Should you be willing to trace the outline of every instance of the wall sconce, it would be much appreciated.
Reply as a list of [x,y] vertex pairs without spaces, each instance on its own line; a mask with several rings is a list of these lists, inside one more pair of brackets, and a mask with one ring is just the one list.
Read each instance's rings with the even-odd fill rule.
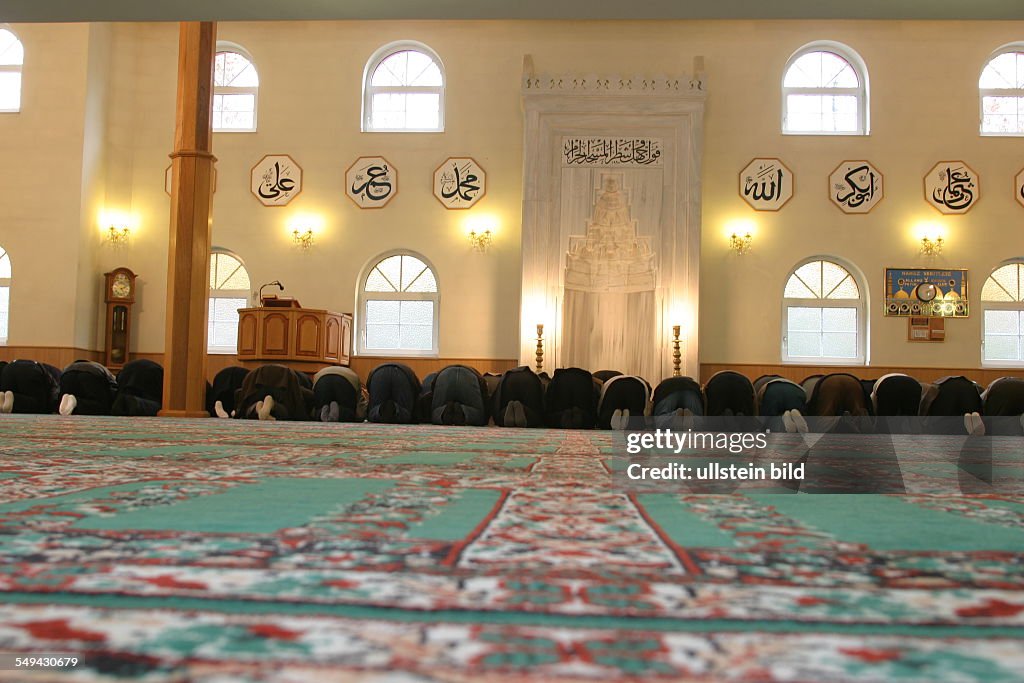
[[474,212],[463,221],[463,228],[473,250],[480,253],[486,253],[492,244],[500,222],[497,217],[491,214],[482,214]]
[[307,250],[314,246],[315,241],[314,232],[310,227],[302,231],[295,229],[292,231],[293,242],[295,246],[303,250]]
[[934,257],[940,255],[942,252],[944,241],[942,237],[937,237],[931,238],[926,236],[921,238],[921,244],[920,253],[926,257]]
[[488,229],[481,232],[479,232],[472,230],[467,234],[471,245],[474,250],[481,253],[486,253],[493,240],[492,230]]
[[130,241],[131,232],[130,228],[126,225],[119,226],[111,224],[105,234],[106,241],[112,246],[116,248],[127,246]]
[[543,371],[543,358],[544,356],[543,341],[544,324],[537,324],[536,328],[537,334],[536,361],[536,373],[539,374]]
[[673,339],[672,337],[673,351],[673,376],[677,377],[681,375],[681,341],[680,337],[681,327],[680,325],[674,325],[672,328]]
[[738,255],[743,255],[749,252],[752,247],[752,234],[748,232],[742,235],[736,233],[732,233],[729,238],[729,248]]

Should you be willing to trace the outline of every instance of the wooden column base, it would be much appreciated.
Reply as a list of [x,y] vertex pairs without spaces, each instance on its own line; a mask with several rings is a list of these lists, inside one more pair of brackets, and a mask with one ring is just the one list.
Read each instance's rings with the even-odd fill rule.
[[159,417],[186,418],[211,418],[210,414],[206,411],[174,410],[161,410],[158,414]]

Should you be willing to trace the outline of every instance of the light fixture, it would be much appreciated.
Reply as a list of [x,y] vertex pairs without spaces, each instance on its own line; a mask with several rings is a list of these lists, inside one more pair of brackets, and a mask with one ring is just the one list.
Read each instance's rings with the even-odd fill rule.
[[314,232],[311,228],[307,228],[303,231],[297,228],[292,231],[293,242],[295,246],[303,250],[307,250],[314,246],[315,241]]
[[926,257],[934,257],[940,255],[942,252],[944,241],[942,237],[940,236],[932,238],[927,236],[921,238],[921,244],[920,253]]
[[131,230],[126,224],[118,225],[111,224],[105,234],[106,241],[113,247],[121,247],[126,246],[130,243]]
[[497,216],[487,213],[479,213],[475,211],[466,217],[462,224],[463,228],[473,250],[480,253],[486,253],[492,244],[500,223]]
[[472,230],[467,234],[471,245],[474,250],[484,254],[492,243],[493,237],[492,231],[489,228],[480,232]]
[[536,326],[537,335],[536,342],[537,340],[536,355],[536,371],[539,375],[543,370],[543,359],[544,355],[543,340],[544,324],[540,323]]
[[680,351],[681,342],[680,335],[681,329],[681,325],[674,325],[672,328],[673,340],[672,338],[673,350],[673,376],[677,377],[681,375],[681,349]]
[[751,250],[753,237],[751,233],[747,232],[742,235],[734,232],[729,236],[729,248],[738,255],[742,255],[747,253]]

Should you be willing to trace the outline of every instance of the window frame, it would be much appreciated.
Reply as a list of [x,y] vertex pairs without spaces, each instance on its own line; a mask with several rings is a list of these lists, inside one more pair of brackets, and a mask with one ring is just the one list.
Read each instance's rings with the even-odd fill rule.
[[22,59],[20,64],[14,65],[0,65],[0,73],[14,73],[18,74],[18,107],[12,109],[0,108],[0,114],[15,114],[21,112],[24,80],[24,56],[25,50],[24,43],[10,25],[0,23],[0,30],[4,30],[10,33],[22,48]]
[[[368,133],[443,133],[445,129],[445,120],[447,77],[443,62],[435,51],[425,44],[415,41],[403,40],[389,43],[376,50],[364,66],[362,83],[361,132]],[[372,125],[373,111],[373,95],[379,93],[412,94],[420,93],[437,94],[439,98],[438,107],[438,126],[434,128],[377,128]],[[382,63],[395,54],[406,51],[415,51],[431,59],[439,70],[441,77],[441,86],[371,86],[371,79],[376,70]]]
[[[209,315],[213,299],[232,299],[245,298],[246,307],[251,306],[252,300],[252,277],[243,260],[233,251],[219,247],[213,247],[210,252],[210,271],[213,267],[215,255],[226,255],[236,260],[244,271],[249,279],[250,288],[245,290],[239,289],[216,289],[211,286],[208,291],[207,309],[208,313],[207,328],[208,332],[210,324]],[[212,339],[208,338],[206,345],[206,353],[212,355],[229,355],[237,353],[237,329],[235,347],[219,346],[213,344]]]
[[[848,46],[834,41],[816,41],[802,46],[789,57],[783,69],[780,82],[781,88],[781,131],[783,135],[806,136],[870,136],[870,91],[867,65],[857,52]],[[787,129],[788,115],[788,98],[789,94],[804,95],[855,95],[857,103],[857,131],[791,131]],[[789,71],[797,60],[804,56],[816,52],[826,52],[831,53],[846,61],[854,71],[860,84],[856,88],[800,87],[786,87],[785,82]]]
[[[782,284],[783,295],[780,323],[780,343],[781,363],[788,365],[801,365],[868,366],[870,356],[868,308],[869,294],[865,278],[858,268],[846,260],[831,255],[816,255],[801,260],[788,270]],[[788,327],[789,311],[790,307],[822,308],[855,308],[857,313],[857,357],[838,357],[790,356],[788,346]],[[790,280],[801,267],[816,261],[825,261],[830,262],[844,269],[853,279],[858,288],[860,296],[856,299],[798,298],[789,298],[785,296],[785,290]]]
[[[1014,133],[996,132],[988,132],[983,129],[985,117],[984,108],[984,97],[1010,97],[1020,99],[1019,106],[1024,104],[1024,88],[1017,88],[997,89],[989,88],[983,89],[980,85],[980,79],[993,60],[1007,53],[1019,53],[1024,54],[1024,42],[1016,42],[1003,45],[989,55],[978,74],[978,96],[979,118],[978,125],[979,135],[983,137],[1024,137],[1024,129]],[[1024,114],[1017,115],[1024,120]]]
[[[7,288],[7,299],[8,303],[6,327],[0,330],[0,346],[5,346],[8,344],[10,328],[10,315],[11,311],[10,302],[11,283],[13,278],[13,267],[11,273],[11,277],[0,277],[0,289]],[[0,260],[6,258],[10,267],[11,265],[10,253],[4,247],[0,246]]]
[[[987,301],[983,296],[985,286],[997,271],[1009,265],[1017,265],[1024,272],[1024,258],[1011,258],[999,263],[982,282],[982,286],[979,290],[979,301],[981,312],[981,320],[980,331],[981,335],[979,347],[980,351],[980,360],[982,367],[1015,369],[1024,368],[1024,353],[1020,353],[1021,359],[1016,361],[1000,360],[987,360],[985,356],[986,329],[985,318],[988,310],[1001,311],[1011,311],[1024,312],[1024,299],[1012,302]],[[1017,334],[1019,346],[1024,338],[1024,333]]]
[[[441,285],[437,269],[429,259],[417,252],[405,249],[396,249],[379,254],[368,261],[360,273],[357,282],[357,296],[355,312],[356,342],[356,356],[371,357],[439,358],[439,336]],[[366,304],[368,300],[401,301],[433,301],[433,315],[431,340],[432,346],[431,350],[367,349],[366,344]],[[367,280],[374,269],[385,260],[394,256],[409,256],[417,259],[430,269],[434,277],[437,292],[366,292]]]
[[[259,92],[260,86],[258,81],[257,86],[213,86],[213,97],[220,95],[228,95],[249,94],[253,95],[253,124],[251,128],[220,128],[214,127],[211,120],[211,131],[215,133],[254,133],[258,131]],[[234,53],[248,60],[256,74],[259,81],[259,70],[250,53],[242,46],[229,41],[217,41],[214,57],[222,53]]]

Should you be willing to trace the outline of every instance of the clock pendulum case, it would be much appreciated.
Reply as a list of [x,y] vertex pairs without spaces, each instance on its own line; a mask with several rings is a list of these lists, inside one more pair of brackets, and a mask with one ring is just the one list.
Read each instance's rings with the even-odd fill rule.
[[117,369],[123,366],[129,359],[131,331],[131,310],[135,300],[136,276],[131,270],[121,267],[105,274],[104,296],[106,304],[105,343],[104,348],[104,364],[111,369]]

